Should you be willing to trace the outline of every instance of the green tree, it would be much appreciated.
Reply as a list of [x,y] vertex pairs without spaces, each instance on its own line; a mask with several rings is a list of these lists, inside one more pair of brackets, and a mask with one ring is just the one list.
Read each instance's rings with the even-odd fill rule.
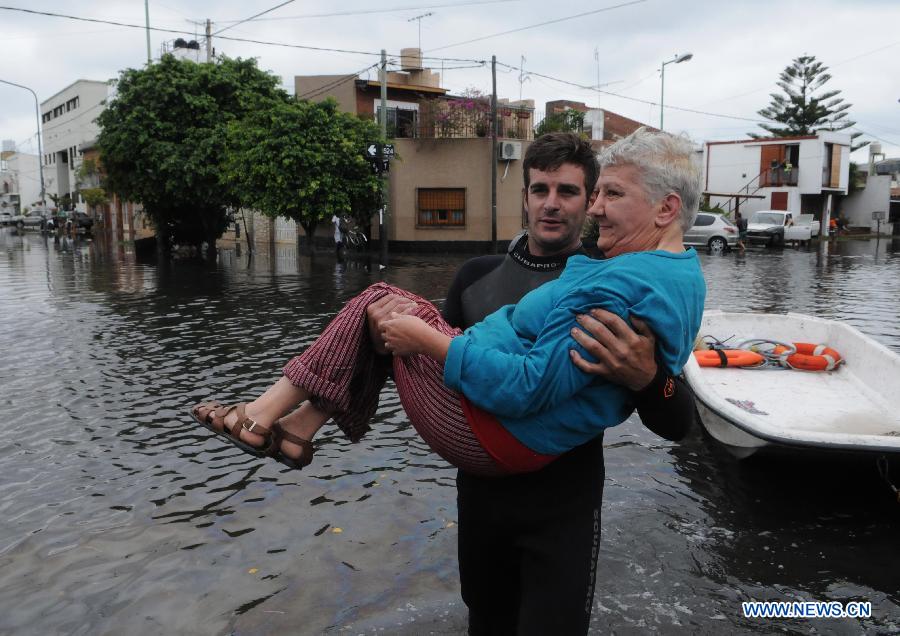
[[320,220],[330,221],[332,215],[351,215],[359,225],[369,226],[372,213],[381,205],[382,181],[373,172],[364,155],[366,147],[382,140],[376,123],[340,111],[333,100],[318,103],[273,101],[266,107],[249,114],[244,120],[232,122],[228,130],[229,154],[223,174],[224,180],[242,206],[257,209],[267,216],[288,218],[300,223],[310,241]]
[[[759,115],[775,123],[758,125],[775,137],[800,136],[813,134],[823,130],[840,131],[854,126],[856,122],[849,119],[848,111],[852,105],[844,102],[839,90],[824,90],[824,85],[833,77],[827,72],[828,68],[816,60],[815,56],[800,56],[782,71],[777,84],[784,93],[772,93],[770,105],[758,111]],[[865,142],[852,146],[851,150],[857,150],[870,142]],[[850,135],[854,140],[862,134],[857,132]],[[760,138],[764,135],[749,133],[752,138]]]
[[585,113],[574,109],[568,109],[566,110],[548,115],[538,124],[535,130],[535,136],[538,137],[546,133],[553,132],[571,132],[582,133],[584,124]]
[[108,200],[106,192],[101,184],[102,176],[96,162],[92,159],[88,158],[83,160],[81,165],[76,173],[76,183],[82,198],[86,204],[92,208],[105,204]]
[[160,62],[140,69],[129,69],[122,72],[117,82],[117,94],[97,119],[101,129],[97,142],[106,176],[106,189],[126,200],[141,202],[157,233],[158,246],[164,254],[172,242],[199,246],[205,241],[208,245],[207,258],[215,258],[215,242],[228,224],[227,208],[235,203],[232,189],[222,187],[222,165],[227,155],[226,134],[229,125],[273,101],[288,101],[288,96],[279,88],[280,78],[258,69],[255,61],[223,58],[214,63],[199,64],[164,55]]

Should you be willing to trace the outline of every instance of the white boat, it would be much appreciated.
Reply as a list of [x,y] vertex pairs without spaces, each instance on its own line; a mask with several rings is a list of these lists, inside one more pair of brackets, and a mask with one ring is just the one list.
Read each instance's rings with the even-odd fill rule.
[[900,454],[900,356],[845,323],[797,314],[771,314],[731,313],[714,310],[705,312],[699,335],[714,338],[731,346],[743,340],[762,339],[791,343],[798,342],[824,344],[840,353],[845,361],[833,371],[817,372],[795,370],[701,367],[692,356],[683,373],[695,394],[700,418],[708,433],[738,458],[747,457],[762,449],[795,448]]

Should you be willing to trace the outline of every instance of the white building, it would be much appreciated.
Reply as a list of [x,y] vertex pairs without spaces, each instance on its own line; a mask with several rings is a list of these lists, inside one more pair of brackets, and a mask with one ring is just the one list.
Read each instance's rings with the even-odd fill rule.
[[798,137],[706,142],[704,150],[704,194],[709,195],[710,205],[722,207],[732,213],[737,207],[745,217],[754,211],[766,209],[789,210],[796,216],[800,214],[813,214],[826,228],[831,214],[836,208],[837,198],[846,194],[849,181],[850,134],[821,131],[814,135]]
[[44,155],[42,159],[46,192],[62,197],[67,193],[79,211],[85,212],[84,204],[78,195],[76,179],[76,173],[80,163],[80,145],[96,139],[100,131],[96,121],[112,91],[108,82],[81,79],[41,103]]
[[19,152],[12,148],[4,141],[4,149],[0,155],[0,211],[10,213],[14,215],[23,213],[25,208],[33,209],[40,199],[40,178],[39,174],[40,166],[38,156]]

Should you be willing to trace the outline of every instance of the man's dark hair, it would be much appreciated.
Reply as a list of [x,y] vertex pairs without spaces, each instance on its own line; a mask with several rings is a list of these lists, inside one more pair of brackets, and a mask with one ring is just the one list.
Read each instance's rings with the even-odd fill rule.
[[526,192],[530,184],[530,168],[542,171],[552,171],[567,163],[577,165],[583,169],[585,177],[585,193],[591,193],[598,177],[598,165],[596,156],[588,141],[574,133],[564,132],[553,132],[542,135],[531,144],[525,154],[523,163],[524,181]]

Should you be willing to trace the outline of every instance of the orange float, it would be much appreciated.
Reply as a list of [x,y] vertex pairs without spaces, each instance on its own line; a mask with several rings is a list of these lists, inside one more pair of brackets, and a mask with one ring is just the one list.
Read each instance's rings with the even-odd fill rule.
[[760,365],[766,360],[763,356],[755,352],[741,349],[715,349],[711,350],[694,351],[694,356],[700,367],[751,367]]
[[[812,371],[831,371],[844,362],[842,356],[835,350],[822,344],[802,343],[792,343],[796,348],[796,352],[786,357],[785,364],[791,368]],[[788,347],[776,346],[772,353],[779,354],[789,351]]]

